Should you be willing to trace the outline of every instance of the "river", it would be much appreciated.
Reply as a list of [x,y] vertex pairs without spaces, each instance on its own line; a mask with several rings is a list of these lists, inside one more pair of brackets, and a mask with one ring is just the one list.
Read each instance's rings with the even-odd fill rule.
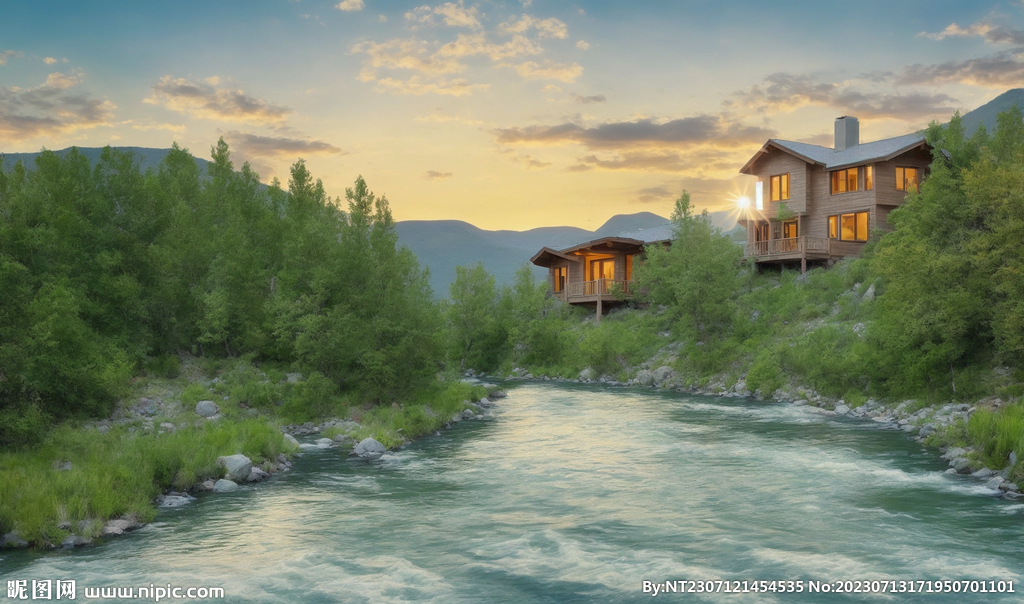
[[[234,493],[203,496],[189,507],[162,511],[155,522],[124,537],[73,551],[0,553],[1,580],[76,580],[77,600],[84,600],[86,587],[223,587],[227,602],[340,602],[533,603],[650,601],[642,581],[716,580],[777,581],[798,593],[659,594],[654,601],[687,602],[1024,602],[1024,505],[992,498],[977,479],[943,475],[943,461],[896,430],[881,429],[871,421],[823,416],[791,405],[638,390],[528,383],[512,390],[487,420],[467,421],[373,462],[356,461],[337,449],[305,453],[291,472]],[[1014,594],[845,594],[808,592],[810,582],[958,580],[1013,581]]]

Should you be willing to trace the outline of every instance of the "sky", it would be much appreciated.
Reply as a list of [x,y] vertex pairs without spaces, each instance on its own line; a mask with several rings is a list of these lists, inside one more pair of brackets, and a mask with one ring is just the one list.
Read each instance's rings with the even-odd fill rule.
[[818,1],[740,2],[717,1],[567,2],[548,0],[430,2],[387,0],[309,0],[110,2],[0,1],[0,153],[111,145],[168,148],[174,142],[205,159],[220,136],[229,144],[236,167],[247,160],[265,183],[276,177],[287,187],[290,166],[300,157],[332,196],[341,196],[360,174],[377,194],[386,194],[396,220],[460,219],[486,229],[521,229],[568,224],[594,230],[612,215],[648,211],[667,216],[684,188],[698,208],[732,209],[737,197],[753,192],[752,178],[737,171],[770,137],[832,146],[833,119],[846,114],[860,118],[862,142],[906,134],[978,107],[1008,89],[1024,86],[1024,2],[908,0],[837,5]]

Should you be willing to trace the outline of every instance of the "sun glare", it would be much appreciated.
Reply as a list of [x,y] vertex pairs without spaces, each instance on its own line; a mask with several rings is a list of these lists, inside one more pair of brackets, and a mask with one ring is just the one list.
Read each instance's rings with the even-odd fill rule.
[[746,196],[737,198],[737,207],[740,209],[746,209],[750,208],[750,199]]

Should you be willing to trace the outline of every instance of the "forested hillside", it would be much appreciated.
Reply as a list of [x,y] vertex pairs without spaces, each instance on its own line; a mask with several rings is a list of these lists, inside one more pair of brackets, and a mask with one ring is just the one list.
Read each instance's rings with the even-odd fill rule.
[[134,155],[107,148],[93,167],[86,156],[73,150],[61,156],[44,151],[30,168],[20,163],[0,171],[0,444],[24,444],[40,437],[46,424],[57,418],[107,415],[138,369],[175,373],[180,353],[203,356],[241,356],[287,364],[308,373],[309,397],[329,409],[331,398],[346,395],[362,400],[385,402],[409,394],[433,379],[443,360],[441,314],[413,254],[398,247],[387,199],[375,196],[360,177],[342,199],[331,199],[300,161],[293,166],[286,191],[276,182],[264,187],[246,163],[236,172],[223,139],[215,146],[205,175],[188,152],[175,146],[156,168],[142,172]]

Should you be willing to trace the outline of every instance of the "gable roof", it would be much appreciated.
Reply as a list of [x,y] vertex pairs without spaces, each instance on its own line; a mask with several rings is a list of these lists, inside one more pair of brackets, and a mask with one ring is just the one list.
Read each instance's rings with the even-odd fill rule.
[[739,171],[743,174],[751,174],[751,167],[761,155],[768,152],[769,146],[777,148],[810,163],[820,165],[829,170],[875,161],[885,161],[922,145],[928,146],[922,133],[914,133],[906,135],[856,145],[840,151],[818,145],[770,138],[762,147]]

